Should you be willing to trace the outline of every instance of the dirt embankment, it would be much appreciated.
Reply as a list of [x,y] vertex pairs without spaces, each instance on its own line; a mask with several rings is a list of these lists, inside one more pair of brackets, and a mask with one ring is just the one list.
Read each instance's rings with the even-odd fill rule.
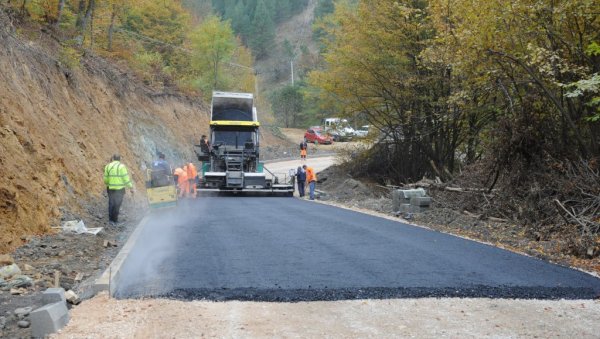
[[[26,42],[19,38],[6,15],[0,11],[0,119],[0,224],[0,253],[6,253],[23,244],[30,235],[47,233],[67,215],[82,217],[91,212],[89,206],[104,205],[103,168],[113,153],[120,152],[123,161],[129,168],[138,192],[142,192],[144,179],[143,164],[152,160],[158,150],[165,152],[172,163],[194,160],[191,143],[208,128],[208,108],[201,102],[178,95],[157,92],[138,84],[132,76],[103,59],[90,55],[82,57],[80,69],[68,69],[62,66],[50,48],[41,48],[39,42]],[[42,42],[48,46],[51,39],[42,37]]]

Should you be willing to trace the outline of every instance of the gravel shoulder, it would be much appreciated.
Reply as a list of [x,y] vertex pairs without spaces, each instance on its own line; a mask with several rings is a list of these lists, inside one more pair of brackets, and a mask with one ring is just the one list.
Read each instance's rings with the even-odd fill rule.
[[596,338],[600,330],[600,301],[552,301],[473,299],[416,299],[286,303],[182,301],[160,299],[140,300],[116,300],[102,294],[81,304],[71,312],[72,319],[68,325],[52,338],[156,338],[175,337],[179,338],[202,337],[292,337],[313,338],[404,337],[437,338],[442,336],[453,337],[531,337]]

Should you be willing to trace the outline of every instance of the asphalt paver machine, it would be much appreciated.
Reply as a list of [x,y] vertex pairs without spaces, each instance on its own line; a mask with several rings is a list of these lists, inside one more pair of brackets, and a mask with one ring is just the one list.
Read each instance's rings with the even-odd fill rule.
[[195,153],[202,164],[198,189],[202,191],[233,192],[262,192],[292,196],[294,191],[293,178],[287,174],[277,175],[268,171],[260,160],[260,138],[259,132],[260,124],[257,117],[253,94],[249,93],[219,92],[213,92],[211,110],[210,131],[207,144],[195,145]]

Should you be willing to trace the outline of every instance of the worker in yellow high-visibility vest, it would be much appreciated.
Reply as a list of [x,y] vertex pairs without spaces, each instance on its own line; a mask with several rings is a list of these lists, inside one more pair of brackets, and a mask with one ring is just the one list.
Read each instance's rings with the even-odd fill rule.
[[109,203],[108,209],[110,222],[114,224],[118,222],[119,211],[122,203],[126,188],[130,188],[133,195],[133,185],[129,177],[128,171],[125,165],[120,162],[120,154],[114,154],[110,163],[105,166],[104,171],[104,182],[107,188]]

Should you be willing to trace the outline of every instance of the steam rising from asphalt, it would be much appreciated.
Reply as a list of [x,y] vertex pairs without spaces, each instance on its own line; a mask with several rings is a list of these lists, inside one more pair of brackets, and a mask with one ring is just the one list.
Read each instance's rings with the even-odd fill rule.
[[120,270],[120,275],[117,282],[116,296],[120,296],[120,291],[136,291],[143,295],[165,293],[171,291],[175,282],[164,278],[175,268],[174,255],[174,250],[184,245],[177,243],[186,237],[176,237],[181,225],[195,223],[197,227],[202,227],[202,215],[209,212],[202,202],[202,198],[191,200],[180,200],[177,207],[153,211],[145,220],[144,224],[137,227],[143,227],[141,233]]

